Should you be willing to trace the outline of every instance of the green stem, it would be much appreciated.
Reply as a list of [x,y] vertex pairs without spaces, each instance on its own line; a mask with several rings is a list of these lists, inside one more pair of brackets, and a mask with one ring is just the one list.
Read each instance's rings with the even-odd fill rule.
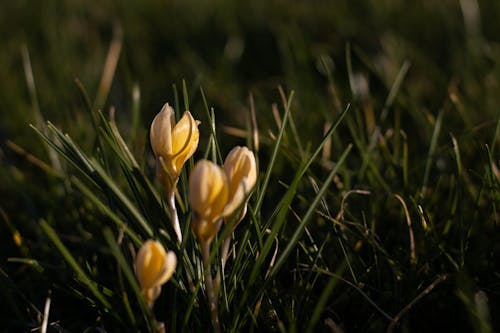
[[212,279],[210,260],[210,241],[201,241],[200,244],[203,263],[204,266],[205,282],[210,308],[211,317],[213,328],[216,333],[221,333],[220,326],[218,315],[217,299],[214,290],[213,277]]

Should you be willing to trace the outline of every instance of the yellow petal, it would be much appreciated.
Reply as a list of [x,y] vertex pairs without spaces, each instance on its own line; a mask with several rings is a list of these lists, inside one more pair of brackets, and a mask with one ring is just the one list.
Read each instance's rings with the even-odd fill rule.
[[209,223],[207,226],[200,229],[206,230],[215,233],[218,229],[213,232],[214,228],[211,224],[216,223],[220,218],[228,199],[229,191],[226,176],[222,168],[211,162],[206,160],[200,160],[195,166],[192,172],[189,180],[190,198],[190,202],[194,215],[194,219],[201,221],[198,223]]
[[161,110],[155,117],[151,125],[150,132],[150,142],[154,153],[156,157],[161,156],[168,156],[172,154],[172,129],[175,124],[174,110],[166,103]]
[[156,299],[158,298],[161,292],[161,286],[157,286],[149,289],[142,289],[141,292],[146,301],[146,302],[150,308],[152,308]]
[[219,220],[214,222],[210,222],[202,219],[193,219],[191,226],[194,232],[197,236],[200,241],[210,241],[220,229],[222,222],[223,221]]
[[257,178],[257,171],[255,157],[252,151],[245,147],[236,146],[232,149],[226,158],[224,165],[224,170],[228,179],[229,187],[230,191],[229,196],[230,199],[225,208],[224,215],[227,216],[231,214],[241,205],[255,185]]
[[161,268],[152,284],[155,286],[160,286],[167,282],[171,277],[175,271],[177,263],[177,259],[175,254],[173,251],[169,251],[166,255],[163,262],[163,266]]
[[193,118],[189,111],[186,111],[183,116],[175,126],[172,132],[172,154],[170,157],[170,162],[172,170],[178,175],[183,165],[194,153],[198,147],[199,137],[198,122]]
[[159,286],[167,281],[171,276],[175,270],[176,260],[175,255],[170,251],[168,255],[160,242],[152,240],[148,240],[140,248],[135,261],[135,269],[136,275],[142,290],[147,290]]

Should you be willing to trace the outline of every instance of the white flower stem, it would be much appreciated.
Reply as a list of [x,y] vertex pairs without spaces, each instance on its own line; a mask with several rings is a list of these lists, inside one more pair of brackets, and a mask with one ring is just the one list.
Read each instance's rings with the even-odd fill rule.
[[168,196],[167,200],[171,215],[171,222],[174,230],[180,243],[182,243],[182,234],[178,217],[177,212],[175,201],[175,191],[171,191],[167,196]]
[[213,280],[211,272],[210,257],[210,241],[201,241],[200,244],[203,263],[204,266],[205,284],[209,302],[212,323],[215,333],[221,333],[220,326],[218,315],[218,308],[217,295],[215,294]]
[[224,275],[224,271],[228,256],[231,243],[231,238],[232,238],[231,234],[228,234],[224,240],[222,245],[221,252],[221,266],[219,271],[218,269],[215,279],[215,293],[218,294],[221,283],[221,275]]
[[222,245],[221,254],[222,268],[225,268],[228,256],[231,243],[232,235],[232,233],[229,233],[225,238]]

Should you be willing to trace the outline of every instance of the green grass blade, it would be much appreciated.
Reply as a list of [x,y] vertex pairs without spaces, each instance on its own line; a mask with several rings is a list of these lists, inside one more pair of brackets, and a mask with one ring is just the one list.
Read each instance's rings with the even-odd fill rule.
[[203,102],[205,112],[209,123],[210,129],[210,142],[211,140],[210,146],[212,149],[212,161],[216,162],[217,160],[221,163],[223,162],[222,153],[221,155],[220,146],[216,130],[215,119],[215,114],[214,109],[209,107],[204,91],[200,86],[200,91]]
[[498,118],[497,123],[495,129],[495,131],[490,144],[491,148],[491,151],[494,153],[496,144],[500,135],[500,111],[498,114]]
[[146,233],[148,237],[153,237],[153,230],[135,206],[126,196],[119,188],[113,180],[104,170],[99,164],[96,160],[92,160],[92,164],[97,174],[103,182],[107,189],[108,189],[113,193],[116,198],[128,212],[131,216]]
[[186,81],[184,80],[182,80],[182,88],[184,104],[184,109],[185,111],[189,111],[190,110],[189,101],[189,96]]
[[251,285],[254,283],[260,271],[261,267],[266,259],[267,255],[271,249],[275,239],[285,221],[288,214],[289,208],[294,198],[299,184],[302,178],[300,175],[303,169],[302,164],[293,181],[285,195],[282,199],[277,206],[277,212],[275,221],[272,227],[271,232],[267,237],[266,241],[264,245],[260,251],[258,257],[250,275],[248,284]]
[[138,235],[129,228],[109,207],[109,206],[102,202],[94,193],[94,192],[85,185],[78,179],[72,176],[71,181],[91,202],[95,205],[116,224],[119,228],[124,230],[124,231],[133,241],[137,245],[141,244],[141,241]]
[[[61,147],[54,141],[33,125],[29,126],[53,149],[58,153],[64,157],[68,162],[85,176],[89,179],[88,180],[95,183],[94,179],[92,177],[92,173],[89,165],[84,161],[80,159],[78,154],[73,153],[67,150],[72,148],[68,147],[70,146],[63,143],[63,147]],[[53,127],[49,127],[49,129],[53,130]],[[62,140],[66,140],[63,135]],[[59,139],[61,141],[60,136]],[[58,133],[55,134],[58,135]]]
[[[271,216],[269,223],[274,216],[276,216],[275,222],[272,228],[271,233],[268,237],[262,249],[261,249],[259,257],[254,267],[249,279],[250,283],[253,283],[264,260],[272,247],[274,240],[286,218],[288,212],[288,208],[294,197],[299,184],[299,183],[311,165],[322,151],[324,145],[331,136],[342,121],[350,108],[349,104],[344,111],[339,116],[335,122],[330,128],[320,144],[310,158],[301,165],[290,186],[286,193],[277,206],[276,210]],[[253,211],[257,211],[256,207]]]
[[261,187],[259,188],[260,192],[257,198],[254,210],[257,212],[259,212],[263,202],[266,192],[267,187],[269,183],[270,178],[278,153],[288,120],[294,95],[294,91],[291,91],[288,99],[287,104],[278,137],[277,138],[273,150]]
[[63,243],[57,235],[54,229],[43,219],[40,224],[45,234],[49,237],[61,254],[77,275],[78,280],[82,282],[92,293],[103,306],[108,310],[112,311],[111,305],[103,294],[99,290],[96,283],[90,279],[81,266],[77,262]]
[[108,228],[104,228],[103,233],[104,237],[111,251],[123,273],[134,293],[138,302],[143,313],[144,317],[148,319],[147,322],[151,329],[151,323],[155,323],[151,313],[148,308],[141,293],[139,285],[131,268],[130,269],[131,264],[127,262],[121,251],[119,246],[116,241],[111,230]]
[[395,99],[409,70],[412,64],[406,59],[401,67],[392,85],[386,100],[382,111],[380,117],[381,123],[385,120],[388,114],[390,108],[394,102]]
[[320,202],[322,198],[329,186],[334,176],[338,171],[340,167],[344,162],[352,148],[352,143],[345,150],[339,159],[337,163],[330,173],[313,201],[310,205],[308,210],[302,219],[301,223],[295,231],[293,235],[287,244],[286,248],[283,251],[277,260],[274,266],[269,275],[269,278],[272,279],[279,271],[281,267],[285,261],[291,253],[303,232],[307,224],[315,212],[317,206]]
[[321,315],[324,310],[326,304],[333,290],[340,280],[338,276],[342,276],[343,272],[345,271],[346,267],[345,260],[339,267],[336,271],[334,275],[331,276],[318,301],[312,313],[311,319],[310,319],[307,327],[306,332],[313,332],[316,325]]
[[430,174],[433,158],[434,160],[434,155],[436,151],[438,139],[441,129],[443,118],[444,113],[444,109],[441,109],[439,113],[436,121],[434,127],[433,133],[431,139],[429,150],[427,157],[424,173],[421,191],[421,196],[425,198],[425,194]]

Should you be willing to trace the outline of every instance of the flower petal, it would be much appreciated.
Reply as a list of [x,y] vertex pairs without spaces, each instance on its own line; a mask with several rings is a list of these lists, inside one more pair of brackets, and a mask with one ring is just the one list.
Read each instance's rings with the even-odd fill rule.
[[175,123],[174,111],[172,107],[171,108],[167,102],[161,110],[155,117],[151,125],[150,132],[150,140],[153,152],[157,156],[168,156],[172,154],[172,128],[174,127]]
[[135,269],[136,275],[142,290],[147,290],[165,283],[171,276],[175,270],[176,262],[176,258],[174,253],[170,252],[167,254],[161,243],[153,240],[148,240],[140,247],[135,263]]
[[226,206],[223,215],[228,216],[232,214],[244,201],[252,189],[255,185],[257,177],[257,171],[255,158],[253,152],[246,147],[237,146],[232,149],[226,158],[224,165],[224,170],[228,179],[230,191],[229,195],[230,199]]
[[172,131],[172,144],[171,165],[172,169],[175,173],[179,174],[183,165],[194,153],[198,147],[199,137],[198,122],[193,118],[189,111],[186,111],[183,116],[175,126]]

